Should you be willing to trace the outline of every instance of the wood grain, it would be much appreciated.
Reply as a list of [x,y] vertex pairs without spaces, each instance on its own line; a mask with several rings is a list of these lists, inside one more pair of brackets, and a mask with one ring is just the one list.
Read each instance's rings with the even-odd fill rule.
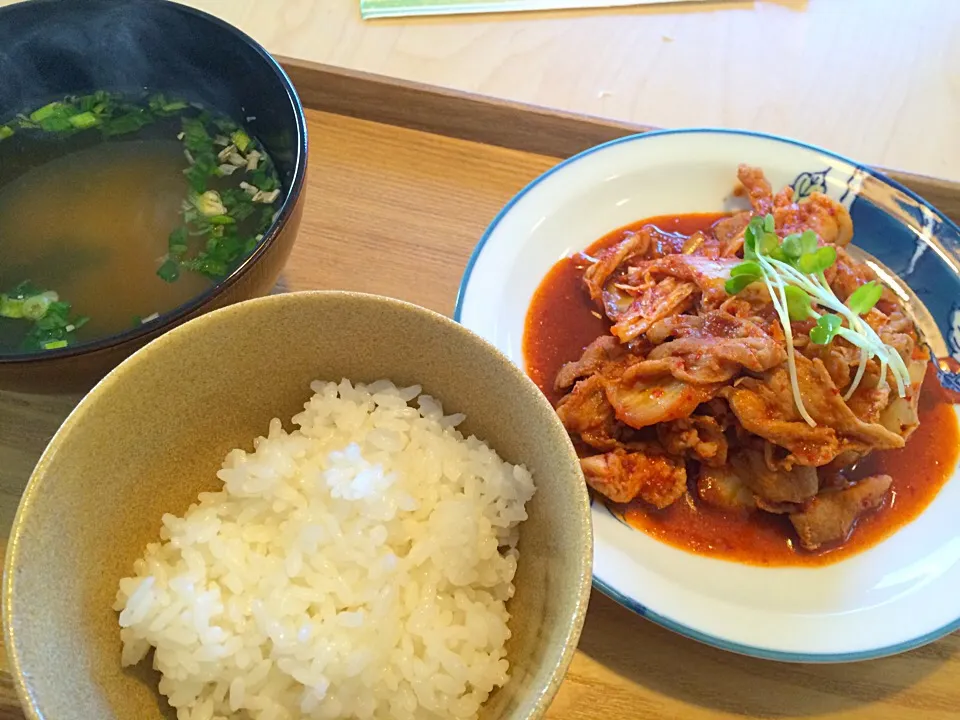
[[560,12],[361,21],[356,0],[183,0],[218,15],[249,32],[275,54],[457,90],[633,124],[665,127],[712,126],[743,128],[791,136],[872,164],[960,181],[960,1],[942,0],[731,0],[704,3]]
[[645,126],[570,113],[397,79],[290,58],[280,57],[281,62],[294,83],[305,106],[329,112],[472,141],[557,157],[568,157],[595,145],[653,128]]
[[[290,58],[279,58],[296,86],[305,106],[323,111],[526,152],[564,158],[611,140],[656,129],[649,126],[566,112],[429,86],[424,84]],[[878,169],[922,196],[955,220],[960,219],[960,197],[953,182],[909,172],[878,167]]]
[[[311,149],[307,204],[300,237],[281,280],[281,289],[344,288],[393,295],[449,314],[463,267],[482,230],[503,204],[527,182],[556,162],[554,158],[309,110]],[[893,658],[846,666],[792,666],[733,656],[685,639],[642,620],[595,592],[578,654],[548,716],[553,720],[593,720],[604,717],[686,720],[814,717],[826,720],[948,720],[960,705],[960,635],[956,634],[927,647]],[[33,398],[0,393],[0,522],[8,522],[15,500],[38,453],[72,405],[74,398]],[[22,720],[7,670],[5,655],[0,655],[0,720]]]

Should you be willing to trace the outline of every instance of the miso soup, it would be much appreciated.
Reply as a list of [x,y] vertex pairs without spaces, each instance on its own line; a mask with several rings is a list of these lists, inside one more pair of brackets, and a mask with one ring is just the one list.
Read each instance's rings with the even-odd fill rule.
[[133,98],[102,92],[51,103],[0,126],[0,354],[54,350],[109,336],[154,320],[200,294],[228,274],[252,252],[271,223],[282,200],[279,177],[263,146],[235,122],[195,105],[156,94]]

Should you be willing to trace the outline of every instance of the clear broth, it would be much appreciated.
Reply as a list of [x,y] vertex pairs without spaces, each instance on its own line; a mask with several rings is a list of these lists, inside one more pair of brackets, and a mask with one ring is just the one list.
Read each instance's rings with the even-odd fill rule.
[[[155,275],[158,262],[166,254],[169,234],[180,224],[180,206],[190,190],[182,172],[185,162],[181,143],[175,140],[126,140],[102,143],[63,156],[32,169],[0,189],[0,288],[7,289],[26,279],[46,289],[56,290],[62,300],[72,303],[74,313],[90,316],[90,322],[78,331],[78,341],[105,336],[131,328],[139,318],[171,310],[199,294],[213,283],[200,274],[184,272],[176,283],[165,282]],[[22,328],[10,327],[6,334],[0,330],[0,351],[17,351]],[[10,326],[21,321],[2,319]]]

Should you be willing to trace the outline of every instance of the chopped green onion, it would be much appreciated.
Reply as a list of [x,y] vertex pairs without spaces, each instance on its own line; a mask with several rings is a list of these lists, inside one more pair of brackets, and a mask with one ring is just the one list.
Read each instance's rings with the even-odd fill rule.
[[73,128],[68,117],[55,116],[51,116],[40,121],[40,127],[47,132],[61,132],[69,130]]
[[25,350],[53,349],[66,346],[73,333],[89,321],[88,317],[70,318],[71,304],[60,301],[57,293],[53,291],[42,291],[27,280],[18,285],[9,293],[0,294],[0,316],[16,319],[22,319],[31,323],[22,343]]
[[135,132],[141,129],[153,121],[153,117],[147,112],[140,109],[136,109],[127,114],[113,118],[104,122],[101,126],[102,133],[106,136],[113,136]]
[[195,156],[196,156],[208,151],[212,151],[212,139],[206,129],[203,122],[198,118],[184,118],[182,121],[182,127],[184,135],[183,141],[186,147]]
[[167,258],[160,266],[155,273],[163,280],[169,283],[175,282],[179,277],[179,265],[177,261],[171,258]]
[[182,226],[169,233],[168,242],[168,250],[171,256],[179,257],[185,253],[188,249],[187,242],[187,228]]
[[232,143],[237,147],[240,152],[246,152],[251,143],[251,139],[246,132],[241,129],[237,129],[230,136]]
[[32,320],[39,320],[45,316],[51,304],[51,298],[45,295],[41,294],[28,298],[23,301],[22,308],[23,317]]
[[151,111],[161,115],[170,114],[188,107],[187,103],[182,101],[168,101],[164,94],[158,93],[149,98],[148,105]]
[[34,111],[29,115],[29,119],[35,123],[40,123],[45,119],[59,115],[62,113],[65,103],[57,101],[48,104]]
[[74,127],[80,129],[88,129],[101,123],[100,119],[92,112],[87,111],[71,116],[67,121]]
[[212,119],[212,122],[215,127],[224,134],[232,134],[238,127],[238,125],[227,117],[220,116]]
[[0,317],[4,317],[14,319],[18,319],[23,318],[23,309],[24,299],[13,297],[3,293],[0,297]]
[[219,216],[225,215],[227,211],[218,192],[213,190],[208,190],[201,194],[192,195],[190,200],[200,213],[208,219]]
[[[36,109],[28,115],[20,114],[7,125],[0,125],[0,141],[11,136],[19,128],[69,134],[97,128],[104,137],[133,133],[165,117],[184,111],[176,121],[182,128],[176,138],[182,142],[189,166],[183,170],[192,192],[182,211],[182,225],[168,236],[168,253],[157,269],[157,274],[166,282],[176,281],[184,267],[217,279],[228,273],[243,257],[254,249],[276,217],[276,206],[282,191],[276,166],[251,135],[230,119],[207,111],[202,106],[158,93],[131,100],[122,94],[98,91],[85,95],[69,96]],[[43,342],[61,340],[60,334],[71,332],[79,326],[68,321],[69,307],[56,309],[50,298],[51,309],[37,321],[47,325],[29,340],[40,348]],[[23,318],[23,302],[41,293],[42,289],[23,287],[0,298],[0,313]],[[219,178],[227,177],[233,171],[249,192],[235,186],[221,189]],[[39,317],[46,299],[28,302],[28,314]],[[223,148],[228,154],[226,161],[217,157]]]
[[34,285],[28,280],[26,280],[17,285],[8,295],[12,298],[23,300],[34,295],[42,294],[42,290]]
[[194,192],[201,193],[205,191],[209,174],[202,165],[195,163],[183,172],[191,188]]

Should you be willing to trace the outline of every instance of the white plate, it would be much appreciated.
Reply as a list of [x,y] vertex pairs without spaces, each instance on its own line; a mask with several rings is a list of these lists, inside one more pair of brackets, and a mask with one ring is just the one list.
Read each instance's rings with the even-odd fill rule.
[[[790,183],[802,196],[817,188],[847,205],[853,217],[856,245],[899,276],[888,279],[926,305],[914,309],[937,355],[960,357],[960,230],[921,199],[894,182],[840,156],[790,140],[753,133],[718,130],[678,130],[632,136],[594,148],[564,162],[534,181],[511,201],[490,225],[471,257],[460,289],[454,318],[499,347],[517,364],[524,365],[521,349],[525,315],[534,291],[553,264],[623,225],[656,215],[726,210],[742,202],[731,197],[739,162],[762,167],[775,190]],[[839,662],[891,655],[930,642],[960,627],[960,472],[956,471],[929,507],[913,522],[869,550],[828,566],[764,568],[695,555],[662,543],[621,523],[598,502],[593,507],[595,538],[594,583],[600,590],[634,611],[680,633],[728,650],[771,659],[804,662]],[[943,374],[940,381],[960,388],[957,375]]]

